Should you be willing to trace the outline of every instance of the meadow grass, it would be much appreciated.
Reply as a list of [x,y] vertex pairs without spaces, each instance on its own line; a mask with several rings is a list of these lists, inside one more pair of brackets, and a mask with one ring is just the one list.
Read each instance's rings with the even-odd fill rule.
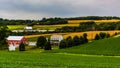
[[72,55],[68,54],[56,53],[41,53],[35,52],[37,53],[33,52],[12,52],[4,51],[0,51],[0,67],[3,68],[8,68],[6,67],[11,68],[113,68],[120,67],[120,57],[116,57],[112,56],[111,57],[107,56],[97,56],[91,55],[93,56],[85,55],[86,56],[82,55]]

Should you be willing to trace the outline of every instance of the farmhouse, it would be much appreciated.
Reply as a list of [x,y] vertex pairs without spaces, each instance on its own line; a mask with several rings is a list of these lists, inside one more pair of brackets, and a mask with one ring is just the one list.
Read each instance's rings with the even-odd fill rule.
[[53,45],[59,45],[60,41],[63,40],[63,36],[61,35],[52,35],[50,39],[50,43]]
[[26,38],[25,40],[24,36],[10,36],[7,38],[7,42],[9,46],[9,47],[14,46],[15,48],[19,47],[20,43],[22,43],[26,44]]
[[24,27],[24,30],[32,30],[33,29],[32,26],[28,26]]

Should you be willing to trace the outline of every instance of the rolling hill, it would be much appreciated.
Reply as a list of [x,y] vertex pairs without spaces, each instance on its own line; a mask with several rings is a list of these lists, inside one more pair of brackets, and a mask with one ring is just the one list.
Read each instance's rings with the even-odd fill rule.
[[77,46],[76,46],[69,48],[58,50],[53,50],[52,52],[66,53],[81,54],[97,55],[120,55],[120,37],[115,37],[117,38],[108,38],[104,39],[91,42],[89,42],[89,43]]

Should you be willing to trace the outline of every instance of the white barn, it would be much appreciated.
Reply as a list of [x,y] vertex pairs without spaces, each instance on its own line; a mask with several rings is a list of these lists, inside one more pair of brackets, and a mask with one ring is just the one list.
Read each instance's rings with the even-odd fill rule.
[[50,39],[50,43],[53,45],[59,45],[60,41],[63,40],[63,36],[61,35],[52,35]]

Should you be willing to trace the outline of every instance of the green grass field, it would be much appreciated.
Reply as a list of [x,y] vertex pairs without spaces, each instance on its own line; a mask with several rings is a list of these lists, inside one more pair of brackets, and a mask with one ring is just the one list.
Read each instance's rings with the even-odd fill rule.
[[33,52],[12,52],[4,51],[0,51],[0,67],[3,68],[117,68],[117,67],[119,68],[120,66],[120,57],[116,56],[105,56],[89,55],[73,54],[55,53],[45,53],[35,52],[37,53]]
[[[120,44],[119,46],[120,42],[119,41],[120,37],[116,37],[118,38],[112,38],[106,39],[95,41],[82,45],[69,48],[63,49],[54,49],[51,51],[45,51],[42,49],[35,48],[33,47],[27,46],[26,51],[22,52],[19,52],[18,50],[14,52],[10,52],[6,50],[0,51],[0,68],[120,68]],[[119,56],[112,56],[114,55],[119,55]]]

